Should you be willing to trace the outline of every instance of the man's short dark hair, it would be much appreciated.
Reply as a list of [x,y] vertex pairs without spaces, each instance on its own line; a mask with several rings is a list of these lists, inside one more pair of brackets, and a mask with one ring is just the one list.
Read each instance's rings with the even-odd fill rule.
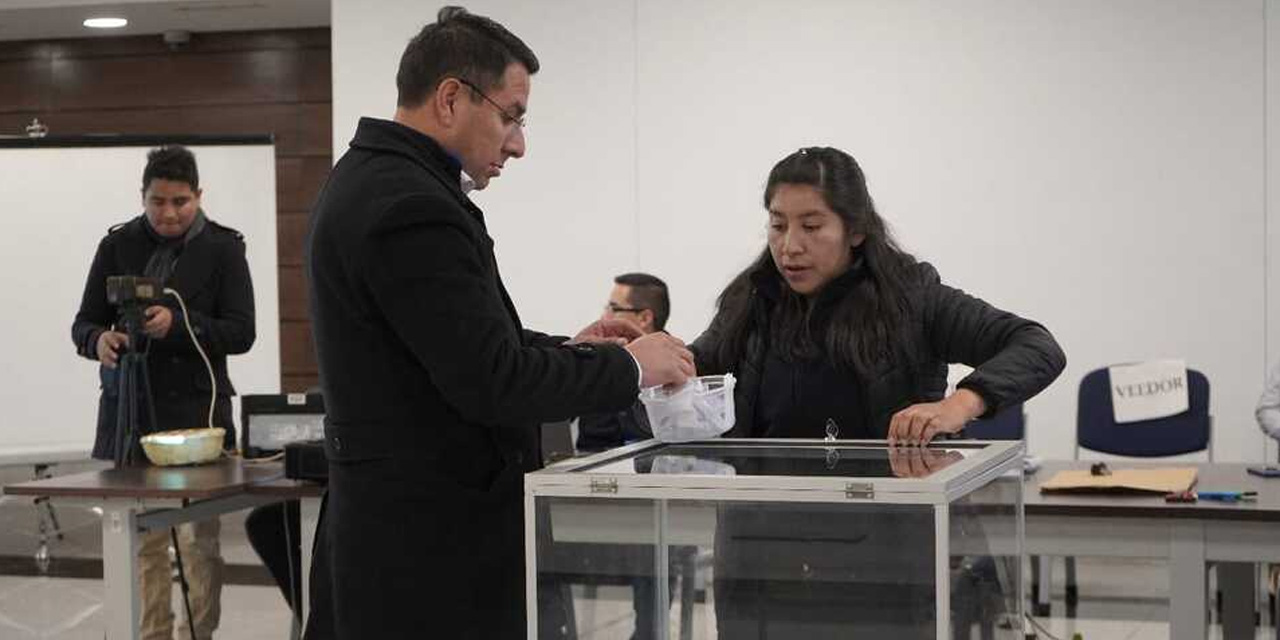
[[651,310],[654,315],[654,329],[660,331],[664,329],[670,313],[670,304],[668,288],[665,282],[658,277],[645,273],[629,273],[617,276],[613,281],[617,284],[631,287],[630,298],[628,302],[632,307]]
[[[503,26],[490,18],[469,13],[463,7],[447,6],[439,11],[436,22],[426,25],[410,42],[403,53],[397,74],[398,106],[412,108],[421,105],[446,77],[465,79],[484,91],[499,87],[507,67],[516,62],[522,64],[530,75],[536,73],[540,66],[537,57],[527,45]],[[480,96],[472,96],[477,102]]]
[[150,151],[147,156],[147,162],[142,179],[142,189],[144,193],[154,179],[161,179],[170,181],[187,183],[193,191],[197,191],[199,187],[199,177],[196,161],[193,153],[185,147],[180,145],[171,145],[157,148]]

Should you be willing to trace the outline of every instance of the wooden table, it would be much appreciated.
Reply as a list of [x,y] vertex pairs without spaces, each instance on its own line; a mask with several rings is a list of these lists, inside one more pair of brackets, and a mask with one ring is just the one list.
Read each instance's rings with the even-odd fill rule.
[[[107,620],[107,637],[113,640],[138,637],[140,604],[137,558],[139,534],[148,531],[166,529],[181,523],[204,520],[227,513],[292,498],[312,497],[319,494],[318,488],[292,486],[284,479],[281,463],[255,464],[232,458],[205,465],[189,467],[135,467],[94,471],[26,482],[4,487],[7,495],[47,496],[54,500],[84,503],[102,508],[104,601]],[[305,543],[309,548],[315,524],[310,531],[303,529]]]

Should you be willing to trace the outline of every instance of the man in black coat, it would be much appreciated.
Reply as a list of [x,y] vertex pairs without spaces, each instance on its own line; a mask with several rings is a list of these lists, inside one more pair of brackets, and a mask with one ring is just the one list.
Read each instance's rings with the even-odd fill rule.
[[[210,421],[211,377],[186,328],[187,320],[210,361],[217,387],[211,426],[225,428],[227,448],[235,445],[230,398],[235,392],[227,373],[227,356],[248,352],[255,339],[255,310],[252,286],[242,234],[207,218],[200,206],[201,189],[194,154],[179,145],[151,150],[142,180],[145,214],[112,228],[97,248],[72,329],[72,338],[79,356],[100,361],[101,392],[93,458],[113,460],[117,452],[118,360],[127,348],[145,352],[151,387],[139,391],[150,396],[156,420],[151,425],[149,411],[141,410],[140,432],[206,427]],[[218,624],[222,566],[219,544],[220,522],[216,519],[179,526],[179,542],[191,591],[191,601],[197,638],[209,638]],[[170,600],[169,532],[164,530],[145,533],[139,547],[142,594],[142,639],[171,638],[173,622]],[[158,280],[184,297],[186,318],[173,296],[146,307],[141,344],[131,344],[105,291],[108,276],[144,276]],[[146,396],[137,398],[145,408]]]
[[[527,46],[497,22],[447,6],[406,47],[397,75],[398,103],[394,121],[362,118],[348,152],[337,163],[315,206],[308,244],[308,271],[313,325],[326,408],[326,443],[331,477],[318,537],[308,638],[525,638],[523,474],[540,467],[538,424],[587,413],[618,410],[633,404],[640,386],[682,382],[693,373],[692,356],[678,340],[661,333],[643,337],[626,321],[596,321],[572,340],[525,330],[502,284],[482,212],[466,195],[468,188],[482,189],[525,149],[523,120],[537,59]],[[547,631],[567,633],[573,624],[564,623]]]

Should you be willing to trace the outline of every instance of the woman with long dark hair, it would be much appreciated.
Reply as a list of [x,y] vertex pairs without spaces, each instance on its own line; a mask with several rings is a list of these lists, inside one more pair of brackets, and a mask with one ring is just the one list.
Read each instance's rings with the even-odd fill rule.
[[[710,326],[692,345],[700,375],[733,372],[740,382],[735,390],[736,425],[725,437],[825,437],[828,419],[838,425],[840,438],[887,438],[896,443],[926,443],[939,434],[957,433],[968,421],[1030,398],[1054,380],[1065,366],[1065,355],[1042,325],[1016,316],[941,283],[935,268],[900,249],[873,204],[862,170],[851,155],[830,147],[811,147],[792,153],[772,168],[763,202],[768,212],[768,247],[720,294],[718,311]],[[948,363],[964,363],[976,369],[958,383],[956,392],[946,397]]]
[[[700,374],[735,373],[735,424],[726,438],[887,438],[894,444],[920,445],[960,430],[966,422],[1028,399],[1051,383],[1066,365],[1062,351],[1045,327],[1001,310],[942,283],[935,269],[900,250],[872,202],[862,170],[851,156],[834,148],[801,148],[778,163],[770,173],[763,198],[768,220],[768,248],[724,290],[712,325],[691,345]],[[936,638],[933,510],[909,504],[851,503],[845,506],[760,502],[725,505],[720,512],[715,553],[715,605],[719,637],[740,640],[867,637]],[[952,558],[952,625],[957,637],[966,637],[980,602],[1008,591],[987,579],[994,571],[967,569],[961,558]],[[885,463],[895,475],[923,475],[950,462],[955,452],[895,446]],[[738,474],[788,475],[786,457],[739,460]],[[948,362],[975,367],[950,396],[946,395]],[[914,454],[902,465],[895,456],[904,451]]]

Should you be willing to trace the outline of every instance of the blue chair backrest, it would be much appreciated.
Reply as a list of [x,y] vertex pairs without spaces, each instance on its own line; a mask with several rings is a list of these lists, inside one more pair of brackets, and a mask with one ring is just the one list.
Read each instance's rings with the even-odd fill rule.
[[1167,456],[1206,450],[1210,443],[1211,420],[1209,410],[1210,388],[1206,377],[1199,371],[1188,369],[1189,409],[1183,413],[1163,418],[1119,424],[1114,419],[1108,367],[1089,372],[1079,386],[1077,421],[1077,442],[1079,446],[1095,451],[1112,454],[1140,457],[1152,457]]
[[966,437],[981,440],[1022,440],[1025,436],[1025,418],[1022,402],[1005,408],[990,418],[975,420],[968,423],[963,430]]

